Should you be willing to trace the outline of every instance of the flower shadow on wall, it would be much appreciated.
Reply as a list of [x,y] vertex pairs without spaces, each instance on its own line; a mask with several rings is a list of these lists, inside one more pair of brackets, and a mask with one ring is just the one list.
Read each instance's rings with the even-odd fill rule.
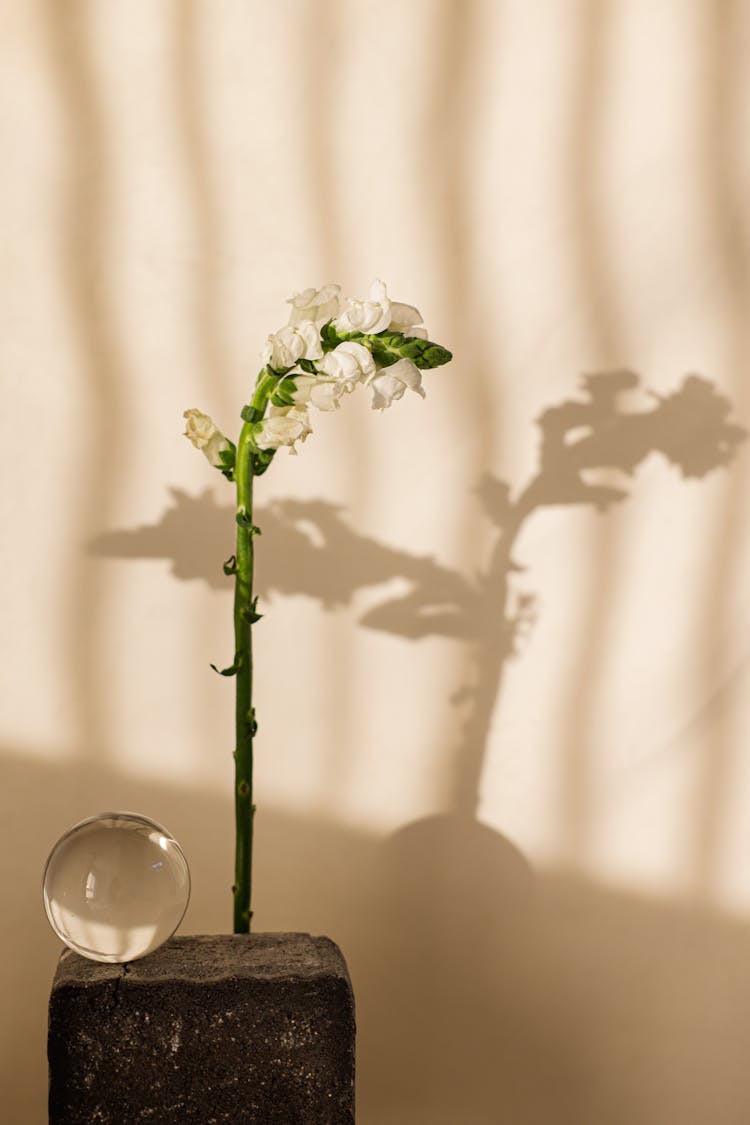
[[[517,654],[520,638],[533,626],[537,611],[535,594],[523,586],[523,566],[513,557],[521,530],[531,516],[549,507],[584,504],[602,512],[628,498],[627,481],[650,454],[659,453],[687,479],[697,479],[730,462],[747,431],[730,420],[731,402],[703,377],[689,374],[670,395],[649,393],[653,404],[645,409],[625,410],[621,399],[640,388],[640,378],[630,370],[584,375],[580,394],[544,409],[537,421],[540,432],[538,468],[528,483],[514,494],[508,484],[486,474],[475,489],[484,512],[496,532],[489,563],[471,578],[443,566],[430,557],[410,555],[352,531],[340,506],[321,500],[277,500],[256,511],[263,534],[257,589],[263,602],[276,595],[307,595],[329,610],[349,604],[357,591],[401,579],[408,591],[369,608],[360,619],[361,625],[412,640],[438,635],[471,644],[471,674],[451,700],[465,716],[457,760],[457,782],[451,813],[475,817],[491,719],[498,703],[505,665]],[[103,533],[91,545],[92,554],[109,557],[170,559],[174,575],[181,580],[202,579],[215,589],[228,589],[220,564],[222,542],[229,552],[234,509],[217,504],[210,489],[196,498],[174,487],[173,502],[156,525]]]

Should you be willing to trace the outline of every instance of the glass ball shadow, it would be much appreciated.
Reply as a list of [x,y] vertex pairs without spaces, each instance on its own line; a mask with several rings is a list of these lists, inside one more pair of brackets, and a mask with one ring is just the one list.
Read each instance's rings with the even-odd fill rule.
[[72,827],[58,840],[47,859],[42,880],[44,905],[50,925],[60,939],[76,953],[98,962],[119,963],[135,960],[155,950],[174,934],[186,911],[190,895],[190,870],[179,844],[164,827],[144,816],[123,812],[110,812],[91,817]]

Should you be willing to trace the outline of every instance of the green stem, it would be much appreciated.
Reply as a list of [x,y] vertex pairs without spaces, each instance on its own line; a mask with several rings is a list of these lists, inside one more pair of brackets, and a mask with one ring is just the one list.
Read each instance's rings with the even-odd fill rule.
[[237,491],[237,520],[234,618],[236,682],[236,705],[235,712],[236,738],[234,755],[235,765],[235,816],[236,832],[234,896],[234,933],[249,933],[251,928],[252,854],[255,806],[253,802],[253,742],[257,727],[252,698],[253,679],[252,626],[255,608],[253,593],[254,555],[253,496],[256,449],[253,437],[255,424],[262,420],[270,397],[279,379],[267,369],[263,369],[258,377],[252,401],[243,416],[246,420],[238,440],[234,475]]
[[250,424],[245,422],[238,442],[235,473],[237,489],[237,535],[234,616],[236,680],[235,809],[236,836],[234,899],[234,933],[249,933],[252,914],[251,901],[253,824],[255,808],[253,801],[253,740],[256,726],[252,698],[252,629],[248,617],[252,611],[254,555],[252,520],[253,506],[253,450]]

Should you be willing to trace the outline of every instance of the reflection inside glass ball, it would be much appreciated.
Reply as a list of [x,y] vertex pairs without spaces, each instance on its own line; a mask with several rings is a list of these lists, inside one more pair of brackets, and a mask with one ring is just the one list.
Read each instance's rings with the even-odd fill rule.
[[130,813],[105,813],[76,825],[63,835],[51,852],[44,871],[43,894],[46,913],[54,932],[74,951],[90,959],[105,962],[125,962],[140,958],[157,948],[173,935],[184,915],[189,900],[190,878],[187,863],[178,842],[162,827],[146,817]]

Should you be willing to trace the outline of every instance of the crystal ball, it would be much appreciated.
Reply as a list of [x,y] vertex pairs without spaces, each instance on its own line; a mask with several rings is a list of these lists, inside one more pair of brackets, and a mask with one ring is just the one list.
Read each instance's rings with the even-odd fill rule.
[[136,960],[155,950],[173,935],[186,911],[190,893],[190,877],[187,862],[179,845],[166,829],[147,817],[131,813],[119,812],[99,814],[72,827],[55,844],[46,863],[43,878],[43,897],[48,920],[58,937],[75,952],[95,961],[114,963]]

